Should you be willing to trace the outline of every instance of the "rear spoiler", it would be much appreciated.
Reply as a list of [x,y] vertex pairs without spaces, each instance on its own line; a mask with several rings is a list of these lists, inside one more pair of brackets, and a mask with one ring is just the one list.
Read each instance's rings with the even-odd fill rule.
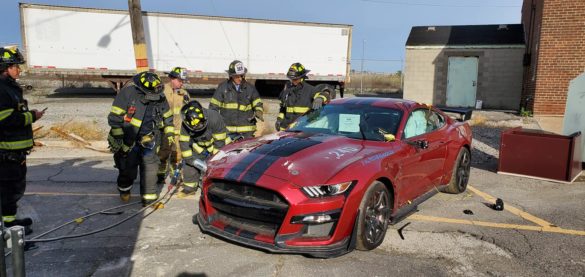
[[460,115],[462,117],[457,120],[461,121],[466,121],[470,119],[471,119],[472,113],[473,110],[470,108],[458,108],[442,107],[438,107],[438,109],[444,112],[451,113],[455,113]]

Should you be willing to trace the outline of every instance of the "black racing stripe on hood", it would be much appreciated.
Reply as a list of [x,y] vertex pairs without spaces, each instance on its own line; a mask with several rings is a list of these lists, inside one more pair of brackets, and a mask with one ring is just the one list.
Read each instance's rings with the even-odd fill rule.
[[276,161],[282,157],[277,156],[267,155],[261,159],[252,166],[244,175],[241,180],[241,182],[251,184],[255,184],[260,178],[264,173],[264,171],[270,167]]
[[260,154],[265,154],[265,156],[256,162],[244,175],[241,180],[242,183],[255,184],[260,177],[262,176],[264,171],[268,169],[272,164],[282,157],[287,157],[297,152],[321,143],[318,141],[307,139],[290,138],[290,137],[274,141],[271,143],[263,145],[253,150],[253,153]]
[[274,141],[271,143],[263,145],[259,147],[252,151],[253,153],[269,155],[281,157],[286,157],[304,149],[308,148],[320,143],[322,142],[314,140],[308,139],[301,139],[290,137]]
[[240,176],[245,170],[248,166],[261,157],[262,157],[262,155],[254,153],[249,153],[232,168],[230,170],[224,177],[225,180],[236,181],[237,181]]

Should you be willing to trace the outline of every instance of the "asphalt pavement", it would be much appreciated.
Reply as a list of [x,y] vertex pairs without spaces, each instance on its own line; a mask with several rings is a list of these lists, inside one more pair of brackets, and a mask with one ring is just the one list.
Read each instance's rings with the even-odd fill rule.
[[[288,276],[292,274],[300,276],[394,276],[398,275],[467,276],[585,276],[585,213],[578,212],[584,209],[585,183],[581,180],[570,185],[496,174],[488,169],[473,168],[469,191],[459,195],[438,194],[420,206],[418,212],[388,230],[385,241],[379,248],[369,252],[355,251],[341,257],[330,259],[318,259],[295,255],[271,254],[237,245],[202,233],[192,222],[192,217],[197,211],[198,196],[185,198],[172,197],[161,210],[148,209],[136,217],[112,229],[90,236],[35,244],[26,253],[26,268],[28,276]],[[65,159],[59,156],[67,150],[56,148],[32,156],[29,160],[28,186],[26,195],[20,203],[20,214],[31,216],[35,222],[34,231],[28,239],[69,221],[97,211],[122,204],[118,198],[115,186],[116,173],[111,158],[106,155],[92,157],[89,150],[70,151]],[[100,214],[74,223],[44,237],[48,238],[88,232],[114,223],[141,209],[138,204],[118,210],[122,214]],[[503,198],[507,209],[499,212],[490,208],[489,196]],[[131,202],[139,201],[136,185]],[[541,226],[537,218],[553,226]],[[464,210],[473,211],[472,215],[464,214]],[[520,213],[510,208],[516,208],[525,213]],[[397,229],[402,229],[402,238]]]

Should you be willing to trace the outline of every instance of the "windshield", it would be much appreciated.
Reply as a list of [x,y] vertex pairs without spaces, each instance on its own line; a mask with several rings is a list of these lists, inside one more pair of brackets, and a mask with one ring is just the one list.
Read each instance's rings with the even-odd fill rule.
[[321,109],[313,111],[299,118],[295,125],[286,131],[298,131],[339,135],[351,138],[360,139],[364,138],[368,140],[384,141],[384,134],[396,134],[402,115],[401,111],[393,109],[359,105],[349,105],[328,105]]

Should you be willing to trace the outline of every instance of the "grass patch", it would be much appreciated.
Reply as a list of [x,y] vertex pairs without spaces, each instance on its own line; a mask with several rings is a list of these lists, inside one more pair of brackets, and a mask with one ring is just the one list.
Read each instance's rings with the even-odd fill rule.
[[[59,123],[52,125],[55,127],[65,132],[74,134],[88,141],[93,140],[105,140],[107,136],[107,131],[101,129],[98,124],[94,121],[74,121],[70,120],[70,121],[63,123]],[[62,138],[58,134],[54,132],[50,132],[50,128],[45,127],[42,132],[39,132],[39,137],[56,138]]]
[[351,81],[346,88],[354,90],[359,90],[362,82],[362,76],[363,78],[363,86],[364,90],[371,91],[390,92],[394,92],[401,89],[401,80],[402,76],[398,73],[387,73],[383,74],[373,73],[351,73]]

